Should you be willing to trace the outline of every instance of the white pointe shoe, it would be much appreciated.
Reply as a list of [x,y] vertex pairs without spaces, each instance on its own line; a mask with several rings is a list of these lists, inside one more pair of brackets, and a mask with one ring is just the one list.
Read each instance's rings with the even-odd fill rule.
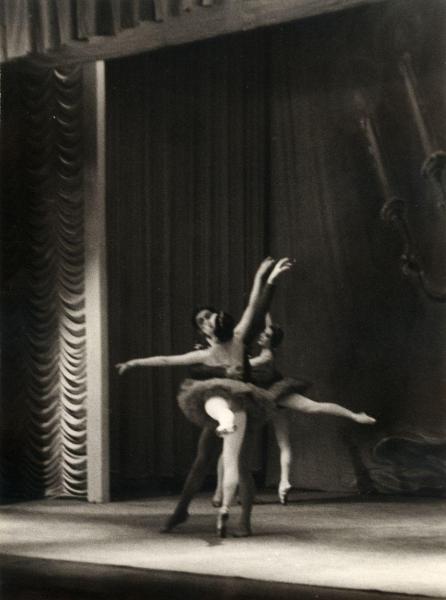
[[219,425],[216,429],[216,435],[219,437],[224,437],[224,436],[235,432],[237,428],[236,425],[231,425],[227,426]]
[[356,414],[356,422],[360,423],[361,424],[371,425],[376,423],[376,419],[368,415],[364,412],[363,412]]
[[278,490],[278,494],[279,500],[281,505],[287,505],[289,492],[291,491],[292,487],[289,483],[285,484],[279,484]]

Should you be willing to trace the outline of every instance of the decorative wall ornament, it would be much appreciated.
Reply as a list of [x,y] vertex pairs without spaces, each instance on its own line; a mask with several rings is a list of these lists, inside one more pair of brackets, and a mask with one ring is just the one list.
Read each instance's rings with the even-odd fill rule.
[[[398,233],[403,244],[403,250],[400,257],[401,269],[404,275],[414,282],[418,282],[426,296],[434,301],[446,302],[446,290],[436,286],[427,274],[410,229],[407,212],[408,205],[407,201],[396,194],[386,168],[384,155],[373,110],[361,91],[357,91],[354,98],[355,106],[359,116],[360,126],[365,136],[370,153],[374,161],[374,165],[383,195],[385,201],[380,211],[380,215],[384,222],[392,225]],[[432,153],[424,163],[422,172],[426,173],[426,177],[437,179],[445,176],[443,169],[445,162],[444,152],[437,152],[434,157]],[[421,134],[426,142],[428,138],[426,130],[422,127],[420,120]]]
[[26,305],[27,369],[28,432],[25,465],[25,484],[29,494],[83,496],[86,491],[86,456],[84,280],[82,125],[82,70],[79,66],[62,69],[27,71],[24,75],[24,94],[27,112],[26,175],[26,196],[24,210],[28,246],[26,267],[28,292]]
[[426,122],[424,104],[420,97],[417,82],[412,63],[412,57],[407,51],[399,62],[399,69],[404,81],[407,97],[411,112],[422,147],[425,157],[426,157],[421,168],[421,173],[434,187],[437,198],[437,206],[446,209],[446,153],[439,148],[434,136]]

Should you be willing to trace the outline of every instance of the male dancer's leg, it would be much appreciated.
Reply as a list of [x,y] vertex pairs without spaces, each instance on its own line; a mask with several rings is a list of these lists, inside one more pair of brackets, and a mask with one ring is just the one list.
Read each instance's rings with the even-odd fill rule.
[[168,533],[178,525],[186,521],[189,517],[188,508],[190,503],[194,497],[201,489],[210,464],[213,458],[221,448],[221,440],[216,436],[214,427],[210,426],[205,426],[202,430],[199,437],[196,457],[187,477],[178,503],[173,513],[167,520],[160,532]]

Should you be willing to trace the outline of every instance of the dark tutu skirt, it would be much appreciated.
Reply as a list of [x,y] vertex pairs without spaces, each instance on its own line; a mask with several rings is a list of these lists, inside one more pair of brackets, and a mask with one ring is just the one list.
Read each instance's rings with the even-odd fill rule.
[[199,381],[192,379],[187,379],[181,384],[178,396],[178,403],[185,416],[192,422],[200,427],[212,425],[216,426],[217,422],[208,415],[204,408],[205,402],[212,397],[221,397],[228,401],[230,409],[236,412],[243,410],[247,412],[249,425],[260,425],[272,417],[276,409],[276,404],[273,396],[270,391],[259,388],[253,384],[226,378],[215,378]]
[[293,393],[302,394],[312,385],[310,382],[303,380],[291,378],[284,378],[271,385],[268,389],[268,391],[272,396],[276,405],[283,398]]

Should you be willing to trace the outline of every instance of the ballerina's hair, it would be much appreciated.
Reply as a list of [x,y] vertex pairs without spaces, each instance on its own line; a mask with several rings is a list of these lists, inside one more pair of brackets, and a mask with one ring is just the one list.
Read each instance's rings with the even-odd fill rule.
[[272,331],[271,337],[270,340],[271,347],[274,348],[278,347],[282,342],[284,337],[284,333],[283,329],[279,326],[273,323],[270,327]]
[[196,318],[201,311],[206,310],[217,314],[216,325],[214,333],[218,340],[221,342],[229,341],[233,337],[233,333],[235,326],[235,320],[231,315],[223,311],[218,311],[212,306],[207,305],[205,306],[200,306],[195,308],[192,313],[192,322],[195,329],[201,331],[197,323]]

